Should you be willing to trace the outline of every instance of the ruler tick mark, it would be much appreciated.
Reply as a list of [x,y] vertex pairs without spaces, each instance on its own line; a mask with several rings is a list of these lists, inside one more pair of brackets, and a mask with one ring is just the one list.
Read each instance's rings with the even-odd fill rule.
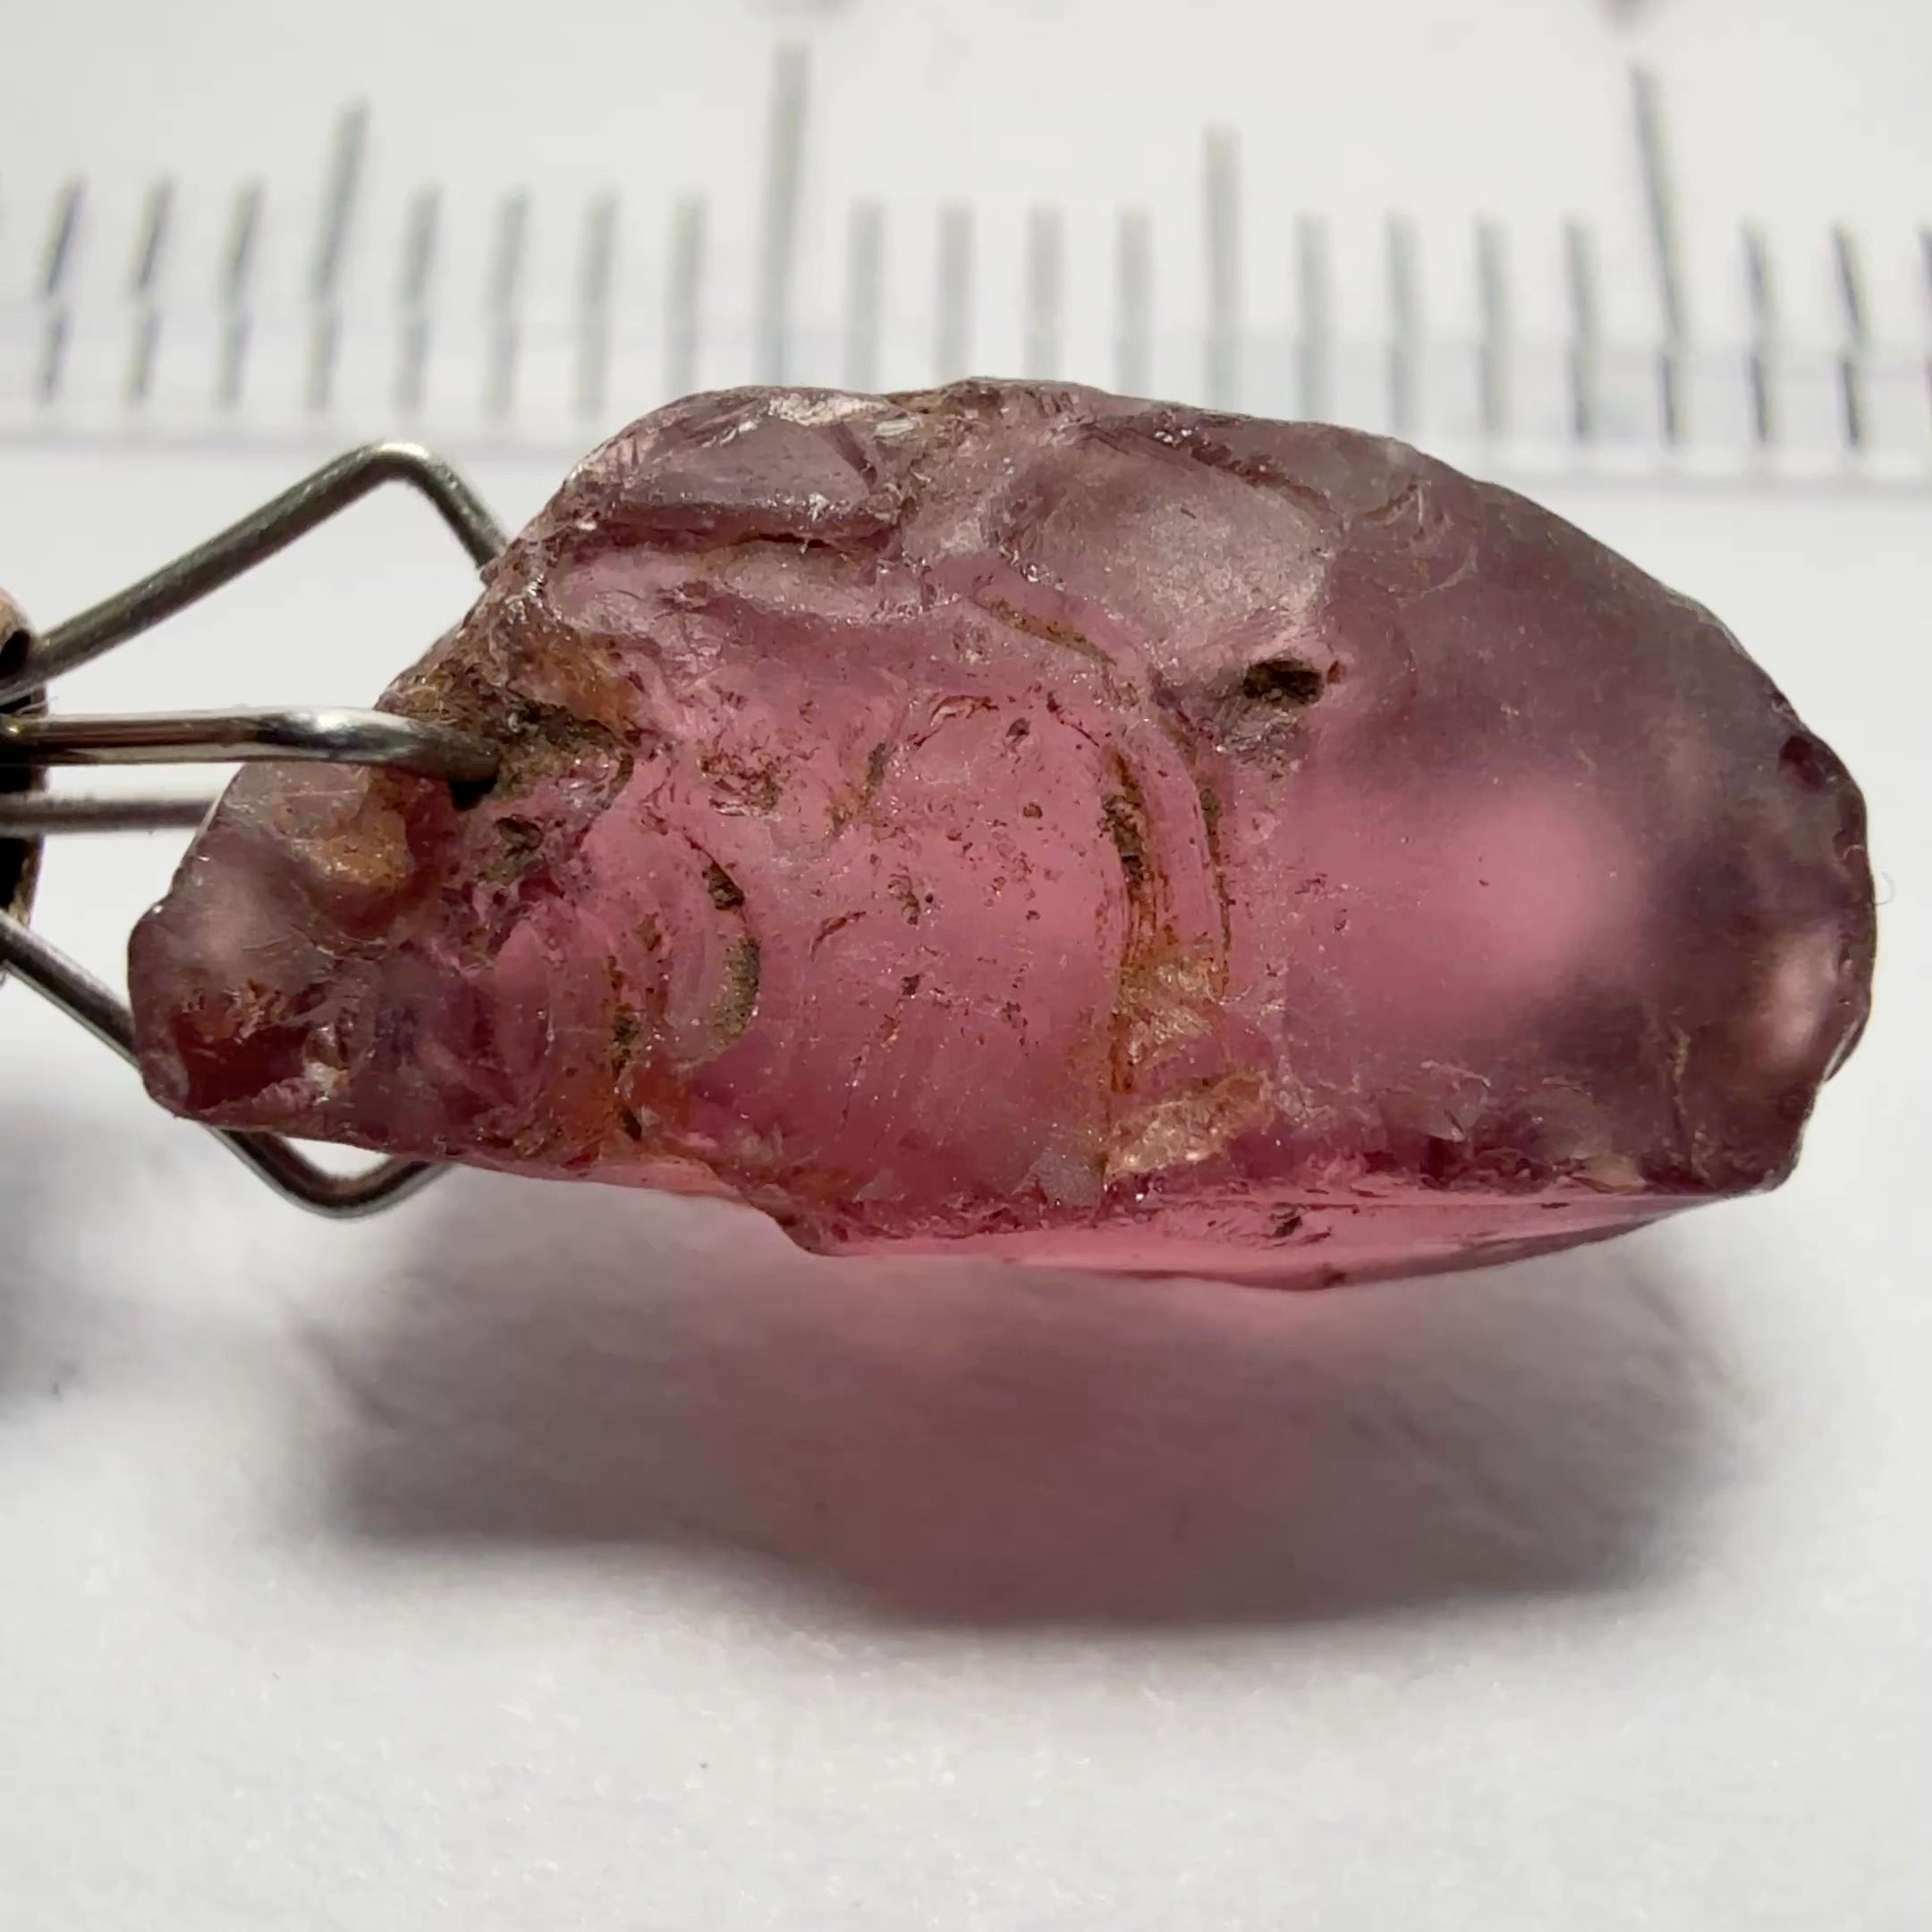
[[1120,216],[1116,241],[1116,382],[1123,394],[1143,395],[1151,386],[1151,361],[1153,250],[1150,217],[1145,209],[1125,209]]
[[1661,434],[1666,445],[1680,443],[1684,430],[1682,389],[1683,359],[1689,334],[1675,195],[1662,123],[1662,109],[1655,74],[1645,67],[1631,68],[1633,119],[1662,326],[1657,359]]
[[1927,339],[1925,370],[1928,409],[1932,409],[1932,225],[1921,227],[1919,235],[1922,289]]
[[530,198],[521,191],[505,195],[499,204],[496,218],[487,285],[488,349],[484,410],[491,420],[501,425],[510,418],[514,405],[518,360],[521,345],[521,308],[530,216]]
[[803,165],[809,72],[807,52],[801,45],[782,45],[775,55],[767,137],[766,173],[755,305],[755,331],[758,379],[769,384],[785,382],[790,360],[791,306]]
[[1567,360],[1572,439],[1580,445],[1594,441],[1598,430],[1601,328],[1596,273],[1593,230],[1580,219],[1572,218],[1563,225],[1563,254],[1569,331]]
[[325,412],[332,402],[341,328],[341,284],[352,229],[367,141],[368,109],[362,103],[345,108],[337,122],[319,210],[316,248],[309,275],[310,328],[306,400],[311,412]]
[[1241,391],[1241,216],[1238,145],[1233,131],[1217,126],[1207,131],[1204,153],[1206,320],[1203,379],[1205,398],[1211,408],[1237,408]]
[[1478,359],[1479,419],[1483,437],[1491,442],[1505,437],[1510,431],[1511,408],[1510,379],[1514,362],[1505,237],[1500,225],[1492,219],[1480,219],[1475,229],[1475,258],[1479,320]]
[[38,391],[42,405],[51,405],[59,400],[71,329],[70,284],[79,249],[86,192],[85,182],[77,176],[67,181],[58,193],[40,274],[40,292],[44,311]]
[[1398,437],[1413,438],[1418,422],[1423,322],[1415,233],[1411,221],[1403,216],[1391,216],[1386,224],[1385,240],[1389,326],[1386,372],[1388,413],[1391,428]]
[[1843,436],[1849,451],[1862,451],[1867,440],[1864,383],[1866,354],[1869,346],[1869,323],[1863,274],[1856,241],[1848,227],[1841,224],[1834,226],[1831,236],[1835,276],[1842,310],[1843,344],[1837,360]]
[[674,219],[666,291],[665,377],[668,397],[675,399],[690,394],[698,387],[699,341],[701,315],[707,219],[706,203],[699,197],[687,197],[678,204]]
[[1779,352],[1778,302],[1772,263],[1765,234],[1755,225],[1747,224],[1742,231],[1745,283],[1750,329],[1746,369],[1753,440],[1761,450],[1775,445],[1778,434],[1775,370]]
[[973,224],[971,209],[954,203],[940,210],[937,246],[934,359],[936,380],[943,384],[969,374],[971,352]]
[[869,392],[877,386],[885,281],[885,209],[877,200],[861,200],[852,208],[848,223],[844,379],[854,391]]
[[616,195],[607,192],[595,197],[586,208],[577,289],[578,309],[575,400],[578,415],[589,419],[601,419],[606,411],[611,343],[611,307],[615,277],[619,204]]
[[263,198],[262,183],[252,180],[238,189],[225,245],[220,277],[219,301],[222,316],[216,376],[216,398],[217,408],[226,412],[238,408],[242,396],[250,326],[250,306]]
[[124,400],[130,408],[140,409],[148,402],[151,391],[161,324],[159,290],[170,235],[174,189],[172,182],[164,178],[152,183],[146,199],[129,292],[134,312],[129,363],[124,386]]
[[1306,214],[1298,219],[1296,233],[1300,409],[1304,419],[1321,419],[1327,414],[1332,313],[1326,229],[1319,217]]
[[1026,322],[1023,358],[1025,375],[1038,379],[1051,378],[1059,373],[1063,299],[1063,224],[1060,210],[1053,208],[1034,208],[1028,219],[1025,293]]
[[406,216],[398,291],[398,342],[394,394],[397,410],[407,417],[419,414],[424,407],[432,320],[431,298],[439,238],[440,192],[434,185],[423,185],[412,194]]

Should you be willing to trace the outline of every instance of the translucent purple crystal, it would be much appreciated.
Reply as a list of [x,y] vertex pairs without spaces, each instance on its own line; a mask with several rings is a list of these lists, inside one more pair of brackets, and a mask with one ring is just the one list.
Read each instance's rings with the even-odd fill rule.
[[155,1096],[193,1117],[509,1168],[735,1196],[822,1250],[977,1248],[1042,1261],[1301,1284],[1496,1258],[1566,1244],[1784,1177],[1818,1087],[1855,1040],[1867,1008],[1875,928],[1860,792],[1715,619],[1546,512],[1382,438],[1125,401],[1062,386],[974,383],[898,399],[762,389],[692,398],[638,422],[590,456],[491,571],[480,602],[386,700],[500,741],[504,774],[480,803],[389,772],[259,767],[240,778],[131,945],[141,1059]]

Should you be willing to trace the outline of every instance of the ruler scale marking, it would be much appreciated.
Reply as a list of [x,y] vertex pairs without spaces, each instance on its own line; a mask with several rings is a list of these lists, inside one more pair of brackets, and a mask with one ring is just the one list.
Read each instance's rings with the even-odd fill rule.
[[766,170],[755,304],[755,338],[758,377],[761,382],[784,383],[790,362],[791,308],[800,212],[809,70],[804,47],[784,44],[775,51],[767,133]]
[[699,385],[699,342],[701,319],[707,224],[706,205],[701,198],[689,195],[679,203],[674,213],[666,292],[665,382],[667,394],[674,399],[693,392]]
[[250,181],[238,189],[223,254],[219,297],[222,321],[216,386],[216,408],[226,414],[239,408],[243,394],[251,325],[250,303],[264,190],[259,181]]
[[1667,445],[1676,445],[1683,436],[1682,377],[1688,327],[1677,204],[1662,123],[1662,111],[1656,76],[1649,69],[1639,66],[1631,69],[1631,96],[1639,162],[1663,333],[1657,357],[1662,436]]
[[162,319],[159,289],[170,239],[174,196],[173,181],[163,177],[151,184],[146,199],[129,291],[133,315],[129,361],[124,385],[124,399],[129,408],[139,411],[148,403],[152,389]]
[[884,207],[875,199],[858,201],[850,211],[847,238],[847,280],[845,294],[844,380],[850,388],[865,393],[877,388],[884,301],[886,235]]
[[1208,130],[1204,156],[1206,312],[1203,380],[1205,399],[1211,408],[1237,409],[1241,392],[1241,217],[1237,140],[1230,129],[1217,127]]
[[1385,229],[1385,251],[1389,335],[1385,368],[1386,398],[1391,428],[1397,436],[1412,438],[1416,431],[1423,324],[1415,235],[1411,222],[1405,216],[1391,216]]
[[615,281],[619,207],[617,195],[606,191],[593,198],[585,212],[577,283],[577,328],[575,380],[575,405],[579,417],[593,422],[602,418],[606,411],[612,340],[612,303]]
[[[1655,322],[1609,334],[1600,310],[1596,232],[1586,211],[1558,227],[1564,318],[1550,338],[1521,327],[1506,213],[1473,222],[1474,342],[1425,314],[1419,263],[1436,235],[1396,216],[1385,227],[1381,323],[1340,334],[1328,216],[1311,207],[1292,224],[1293,376],[1301,412],[1326,418],[1380,336],[1386,414],[1398,434],[1513,445],[1538,356],[1560,355],[1572,448],[1653,449],[1665,464],[1734,451],[1739,473],[1774,480],[1787,466],[1749,462],[1781,445],[1800,397],[1823,395],[1826,444],[1872,480],[1932,480],[1932,225],[1862,234],[1850,219],[1821,227],[1835,291],[1832,310],[1787,338],[1767,234],[1753,224],[1732,227],[1744,299],[1742,337],[1726,356],[1735,420],[1716,394],[1707,420],[1690,313],[1694,299],[1659,72],[1640,62],[1623,68]],[[157,398],[173,342],[214,337],[213,383],[199,404],[207,426],[234,416],[252,387],[267,414],[240,426],[271,434],[291,402],[315,417],[333,411],[369,304],[386,302],[352,286],[369,182],[370,115],[352,102],[335,119],[298,283],[292,357],[265,361],[268,322],[256,294],[268,208],[259,180],[235,189],[209,304],[186,304],[166,288],[195,212],[169,175],[140,184],[123,271],[100,290],[79,267],[97,224],[94,185],[78,175],[57,189],[21,313],[30,352],[13,377],[16,401],[38,402],[55,434],[95,430],[102,405],[131,428]],[[709,251],[732,225],[703,191],[689,192],[672,213],[664,326],[665,387],[675,394],[701,386],[714,345],[748,346],[758,378],[795,379],[807,318],[839,380],[869,389],[905,355],[899,291],[911,252],[888,262],[886,200],[860,183],[823,240],[839,265],[828,314],[797,314],[808,239],[823,233],[807,199],[810,71],[805,45],[773,47],[760,157],[750,181],[749,309],[715,310],[731,279]],[[565,440],[608,411],[617,335],[615,195],[586,194],[563,301],[538,303],[529,193],[498,195],[483,208],[482,382],[470,406],[436,397],[435,361],[457,354],[464,331],[434,326],[449,304],[430,287],[460,208],[430,182],[401,199],[401,264],[388,317],[391,407],[429,435],[456,441],[516,419],[526,434]],[[1215,408],[1250,407],[1250,378],[1279,340],[1248,314],[1244,227],[1250,213],[1239,127],[1213,121],[1200,128],[1192,202],[1184,182],[1170,266],[1199,264],[1199,307],[1157,344],[1153,208],[1074,208],[1041,197],[1020,211],[1017,364],[1038,380],[1060,377],[1075,350],[1068,281],[1095,221],[1111,250],[1113,380],[1130,394],[1169,383]],[[985,216],[970,197],[935,200],[937,236],[929,368],[916,353],[906,380],[970,375],[987,276],[975,258]],[[1925,315],[1922,346],[1900,363],[1871,304],[1887,250],[1907,246]],[[1905,371],[1923,394],[1918,478],[1900,470],[1903,449],[1884,426]],[[106,299],[121,354],[79,357],[94,304]],[[1626,370],[1632,354],[1648,353],[1653,408],[1633,415]],[[555,397],[531,388],[538,352],[564,377]],[[1439,405],[1423,385],[1460,368],[1463,372]],[[171,410],[169,434],[195,433]]]
[[311,413],[326,412],[332,404],[342,326],[341,284],[356,211],[367,143],[368,109],[360,102],[346,109],[337,123],[318,217],[317,242],[309,275],[310,326],[307,402]]
[[1478,351],[1479,404],[1481,432],[1486,441],[1496,442],[1509,435],[1511,413],[1510,376],[1513,366],[1513,327],[1505,246],[1503,230],[1495,220],[1479,219],[1475,228],[1475,258],[1479,322]]
[[1128,209],[1119,216],[1116,236],[1116,383],[1122,394],[1141,395],[1151,386],[1151,363],[1153,249],[1150,216],[1143,209]]
[[431,293],[438,250],[441,199],[439,189],[426,184],[412,194],[406,222],[398,290],[399,324],[395,396],[397,410],[410,418],[419,414],[425,403],[432,322]]
[[1868,429],[1864,389],[1865,358],[1869,343],[1869,325],[1862,269],[1855,240],[1847,227],[1841,224],[1832,228],[1831,242],[1836,284],[1842,310],[1843,343],[1837,359],[1843,434],[1848,449],[1855,453],[1865,447]]
[[1926,347],[1924,364],[1928,416],[1928,428],[1932,428],[1932,223],[1919,230],[1919,245],[1921,292]]
[[1588,446],[1597,439],[1599,423],[1601,325],[1593,230],[1583,221],[1573,216],[1565,222],[1563,232],[1568,338],[1566,356],[1572,438],[1579,446]]
[[485,395],[485,413],[496,425],[506,424],[514,409],[521,341],[521,311],[530,220],[530,197],[526,191],[517,190],[503,197],[496,212],[487,284],[488,343]]
[[1300,410],[1304,419],[1322,419],[1328,414],[1329,346],[1331,319],[1326,228],[1318,217],[1304,214],[1297,223],[1296,240]]
[[1058,208],[1038,207],[1030,212],[1028,223],[1025,293],[1026,320],[1023,360],[1024,374],[1036,379],[1048,379],[1059,375],[1063,298],[1063,221]]
[[971,354],[973,226],[971,209],[961,204],[948,204],[940,212],[936,275],[934,352],[936,379],[942,383],[968,375]]
[[41,405],[51,406],[60,399],[72,325],[70,284],[79,248],[86,195],[85,181],[74,176],[64,183],[59,192],[38,281],[43,310],[41,352],[37,387]]
[[1779,354],[1779,318],[1775,282],[1767,242],[1756,225],[1747,225],[1742,235],[1750,336],[1746,362],[1752,438],[1759,449],[1768,449],[1776,444],[1779,431],[1775,392],[1775,375]]

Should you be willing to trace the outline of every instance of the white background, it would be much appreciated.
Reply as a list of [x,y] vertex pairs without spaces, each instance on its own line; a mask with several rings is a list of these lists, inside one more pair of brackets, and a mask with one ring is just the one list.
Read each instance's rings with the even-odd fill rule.
[[[0,991],[0,1925],[47,1929],[413,1928],[1761,1928],[1912,1932],[1932,1915],[1932,1405],[1926,1193],[1932,942],[1928,501],[1922,496],[1569,484],[1542,495],[1725,616],[1867,785],[1886,901],[1874,1030],[1826,1100],[1789,1188],[1582,1255],[1487,1275],[1307,1298],[804,1258],[758,1223],[618,1193],[459,1175],[378,1222],[334,1228],[278,1204],[203,1135],[155,1114],[127,1072],[17,987]],[[1657,2],[1623,30],[1580,0],[1463,7],[1412,47],[1416,8],[1365,5],[1235,44],[1242,7],[1115,7],[1116,43],[1066,5],[793,9],[784,26],[852,61],[924,51],[916,114],[888,64],[868,84],[892,136],[993,173],[1011,148],[1078,182],[1037,114],[994,140],[970,47],[1047,103],[1140,85],[1160,33],[1188,113],[1233,115],[1250,146],[1309,116],[1357,129],[1331,167],[1417,182],[1435,165],[1412,117],[1468,123],[1467,169],[1525,141],[1525,205],[1594,192],[1606,226],[1629,192],[1620,122],[1587,140],[1590,75],[1615,105],[1632,43],[1674,76],[1672,99],[1765,103],[1682,160],[1687,206],[1892,222],[1924,216],[1923,9]],[[701,174],[705,106],[731,92],[689,9],[335,8],[334,26],[250,6],[113,10],[99,3],[5,17],[13,89],[0,187],[75,166],[304,163],[343,92],[425,99],[453,156],[492,139],[499,169],[610,167],[588,125],[608,115]],[[366,699],[462,606],[461,562],[423,509],[385,498],[63,691],[72,707]],[[0,578],[46,621],[88,601],[290,480],[304,460],[287,450],[186,454],[42,440],[0,450]],[[114,839],[52,853],[38,922],[104,971],[173,861],[168,840]],[[506,520],[534,509],[556,467],[502,456],[476,475]],[[1428,90],[1430,66],[1498,84],[1466,114]],[[1755,143],[1773,174],[1724,174]],[[847,118],[834,146],[884,137]]]

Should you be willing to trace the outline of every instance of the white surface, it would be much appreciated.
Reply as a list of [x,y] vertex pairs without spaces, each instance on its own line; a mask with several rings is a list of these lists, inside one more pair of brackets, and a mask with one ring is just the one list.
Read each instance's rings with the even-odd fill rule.
[[[716,1927],[1272,1928],[1286,1926],[1912,1929],[1932,1899],[1932,1594],[1927,1221],[1932,794],[1922,759],[1932,557],[1925,505],[1601,494],[1565,507],[1727,614],[1868,784],[1887,883],[1878,1014],[1787,1191],[1581,1256],[1486,1275],[1301,1298],[810,1261],[732,1218],[620,1193],[462,1175],[377,1224],[333,1228],[281,1206],[209,1140],[148,1109],[125,1070],[16,987],[0,1004],[0,1881],[21,1928]],[[66,702],[364,698],[462,602],[462,573],[424,511],[386,499],[73,684]],[[65,456],[0,465],[0,514],[29,607],[55,613],[267,494],[283,468]],[[61,845],[42,894],[42,927],[106,969],[171,859],[164,841]],[[481,479],[505,511],[528,510],[543,479],[506,470]]]
[[[733,1220],[623,1194],[461,1175],[377,1223],[332,1228],[281,1206],[206,1138],[153,1112],[125,1070],[17,987],[0,989],[0,1927],[22,1932],[412,1932],[419,1927],[1108,1932],[1920,1930],[1932,1916],[1932,1419],[1926,1175],[1932,1167],[1932,779],[1926,776],[1932,508],[1924,501],[1574,489],[1557,505],[1724,614],[1866,784],[1885,885],[1878,1013],[1786,1191],[1584,1255],[1496,1274],[1305,1298],[810,1261]],[[1231,58],[1228,21],[1261,9],[1114,4],[1104,85],[1168,84],[1186,114],[1092,146],[1091,5],[549,8],[553,43],[596,32],[638,111],[575,115],[582,74],[502,47],[508,5],[139,8],[72,0],[6,20],[11,93],[0,233],[64,170],[184,168],[214,188],[279,157],[306,165],[337,101],[367,91],[381,129],[422,102],[428,146],[377,160],[403,182],[433,159],[483,203],[519,177],[578,191],[623,165],[660,182],[757,113],[686,77],[696,21],[810,37],[820,79],[869,58],[904,84],[824,126],[835,188],[888,142],[913,197],[979,185],[1016,212],[1046,174],[1099,207],[1196,165],[1200,114],[1240,121],[1257,175],[1326,168],[1335,199],[1549,215],[1628,192],[1621,38],[1589,0],[1270,9],[1277,39]],[[1747,197],[1794,232],[1848,208],[1898,230],[1924,215],[1923,7],[1652,0],[1635,41],[1669,82],[1690,223],[1727,224]],[[386,497],[64,690],[69,706],[366,699],[462,606],[464,573],[425,510]],[[297,459],[0,450],[0,579],[44,620],[83,604],[289,481]],[[43,883],[39,923],[105,971],[176,848],[140,839],[61,845]],[[533,509],[556,470],[499,462],[477,478],[508,518]],[[996,89],[962,53],[966,21],[1027,38]],[[1361,114],[1393,74],[1399,110]]]

